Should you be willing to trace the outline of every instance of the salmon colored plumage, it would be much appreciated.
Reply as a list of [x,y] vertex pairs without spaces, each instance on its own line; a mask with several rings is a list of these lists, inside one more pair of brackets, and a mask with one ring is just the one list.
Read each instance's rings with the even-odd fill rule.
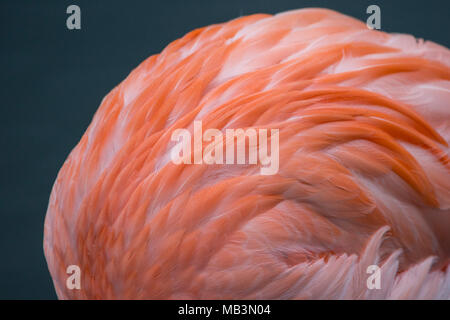
[[[149,57],[106,96],[83,137],[63,165],[52,190],[45,225],[44,250],[58,297],[64,299],[291,299],[450,298],[450,173],[449,151],[450,131],[450,52],[447,48],[409,36],[369,30],[364,23],[333,11],[321,9],[304,9],[274,15],[258,14],[195,30],[167,46],[160,54]],[[176,128],[192,128],[194,120],[202,120],[204,128],[279,128],[280,161],[278,174],[261,176],[257,165],[176,165],[170,161],[171,135]],[[366,286],[367,267],[373,264],[381,266],[381,289],[371,290]],[[81,290],[66,288],[68,265],[78,265],[81,269]]]

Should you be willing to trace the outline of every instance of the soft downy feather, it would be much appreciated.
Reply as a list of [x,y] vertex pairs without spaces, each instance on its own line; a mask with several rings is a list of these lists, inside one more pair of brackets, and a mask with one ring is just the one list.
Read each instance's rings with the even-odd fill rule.
[[[447,48],[406,35],[389,34],[368,29],[364,23],[333,11],[321,9],[302,9],[274,15],[254,15],[195,30],[168,45],[160,54],[149,57],[104,98],[89,127],[62,167],[53,188],[45,221],[44,250],[58,296],[63,299],[244,299],[450,299],[448,262],[450,251],[450,174],[449,149],[450,53]],[[254,128],[279,129],[280,168],[276,175],[262,176],[258,165],[176,165],[169,160],[174,145],[170,135],[179,127],[192,131],[195,120],[202,120],[204,129]],[[68,290],[66,268],[70,265],[79,265],[82,273],[82,290]],[[381,267],[381,289],[367,289],[367,268],[370,264]]]

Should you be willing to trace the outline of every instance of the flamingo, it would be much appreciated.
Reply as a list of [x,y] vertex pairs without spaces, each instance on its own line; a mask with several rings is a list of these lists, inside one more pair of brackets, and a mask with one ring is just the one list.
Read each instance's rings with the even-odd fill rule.
[[[450,164],[449,159],[450,121],[450,51],[445,47],[404,34],[390,34],[368,28],[363,22],[331,10],[309,8],[272,15],[256,14],[193,30],[143,62],[104,98],[89,127],[60,170],[51,192],[44,228],[44,252],[59,299],[450,299]],[[200,120],[204,127],[224,131],[229,128],[279,128],[279,170],[275,175],[261,175],[258,164],[174,164],[169,156],[176,143],[170,139],[175,129],[184,128],[192,131],[194,121]],[[80,289],[68,288],[66,281],[70,264],[80,268]],[[379,267],[380,285],[374,289],[367,285],[369,266]]]

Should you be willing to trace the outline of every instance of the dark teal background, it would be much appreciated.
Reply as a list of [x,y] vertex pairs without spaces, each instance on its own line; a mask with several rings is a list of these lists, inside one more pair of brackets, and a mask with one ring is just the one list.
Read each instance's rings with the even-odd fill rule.
[[[375,3],[381,7],[382,31],[408,33],[450,47],[449,23],[450,0],[411,1],[395,0],[362,1],[354,0],[312,1],[265,0],[239,1],[235,0],[219,1],[205,0],[175,1],[169,0],[161,1],[129,0],[125,1],[97,0],[74,1],[0,0],[0,107],[0,147],[1,179],[0,192],[0,299],[52,299],[56,298],[43,253],[42,244],[44,219],[50,192],[58,171],[70,151],[81,137],[103,97],[145,58],[160,51],[169,43],[195,28],[253,13],[273,13],[304,7],[324,7],[337,10],[365,21],[367,17],[366,7]],[[66,9],[72,3],[81,7],[82,30],[70,31],[66,28]]]

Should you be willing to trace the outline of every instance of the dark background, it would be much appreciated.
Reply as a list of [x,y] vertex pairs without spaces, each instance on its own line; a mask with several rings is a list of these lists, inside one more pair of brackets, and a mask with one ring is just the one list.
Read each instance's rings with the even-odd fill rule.
[[[52,299],[56,297],[43,253],[42,245],[44,220],[51,188],[58,172],[68,154],[81,137],[103,97],[115,86],[123,80],[129,72],[148,56],[159,52],[169,43],[195,28],[226,21],[241,15],[256,13],[273,13],[304,7],[323,7],[333,9],[365,21],[367,5],[376,4],[381,7],[381,25],[383,31],[407,33],[450,47],[449,25],[450,0],[409,1],[397,0],[341,0],[325,1],[281,0],[171,1],[126,0],[121,1],[103,0],[68,1],[0,0],[0,94],[0,131],[0,161],[1,165],[0,198],[0,299]],[[81,7],[81,30],[67,30],[66,25],[66,9],[72,3]]]

